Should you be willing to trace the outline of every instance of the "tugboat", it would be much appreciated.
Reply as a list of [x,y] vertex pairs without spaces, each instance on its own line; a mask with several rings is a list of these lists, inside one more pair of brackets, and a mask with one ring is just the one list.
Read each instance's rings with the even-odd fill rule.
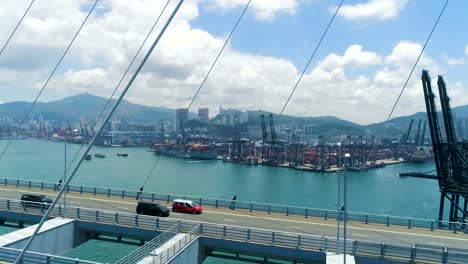
[[93,155],[97,158],[105,158],[106,156],[102,154],[98,154],[100,153]]
[[128,154],[126,153],[117,153],[117,156],[124,157],[128,157]]
[[89,161],[90,160],[92,159],[92,155],[88,154],[86,154],[84,158],[84,159]]

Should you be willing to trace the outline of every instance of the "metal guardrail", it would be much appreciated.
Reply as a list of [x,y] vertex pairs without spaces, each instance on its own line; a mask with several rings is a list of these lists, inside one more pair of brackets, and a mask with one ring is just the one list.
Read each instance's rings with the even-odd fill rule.
[[152,258],[152,263],[155,264],[163,264],[167,263],[175,257],[180,252],[187,246],[199,237],[200,233],[200,226],[202,225],[198,225],[195,227],[186,234],[183,239],[180,240],[171,247],[162,252],[158,255],[153,255]]
[[[34,264],[52,264],[50,263],[57,264],[101,264],[101,263],[63,257],[46,254],[31,252],[27,251],[23,259],[23,263]],[[8,263],[14,263],[19,254],[22,250],[3,247],[0,247],[0,261]]]
[[115,263],[116,264],[135,264],[137,263],[146,257],[152,254],[159,247],[170,240],[178,234],[179,234],[181,229],[180,227],[180,223],[177,224],[165,231],[161,234],[156,237],[152,240],[146,243],[142,246],[129,254]]
[[[82,221],[86,221],[123,226],[137,227],[152,230],[168,230],[179,224],[180,232],[189,233],[198,229],[198,235],[215,238],[233,240],[249,243],[262,244],[316,251],[334,251],[336,247],[336,238],[293,233],[235,226],[165,218],[134,214],[68,206],[67,211],[67,217]],[[468,250],[416,245],[411,247],[404,245],[396,245],[367,241],[347,240],[347,254],[359,256],[367,256],[379,258],[418,261],[453,264],[466,264],[468,259]],[[22,206],[19,200],[12,200],[0,199],[0,210],[6,210],[32,214],[43,214],[44,210],[36,207],[32,208]],[[52,211],[51,216],[63,216],[63,208],[59,206]]]
[[[212,206],[218,208],[230,208],[231,200],[186,195],[159,193],[140,192],[135,190],[116,189],[81,185],[69,185],[67,191],[70,193],[97,195],[111,197],[141,199],[168,203],[175,199],[189,199],[201,205]],[[421,228],[426,228],[432,231],[439,228],[454,230],[454,232],[461,231],[468,232],[468,225],[461,226],[458,222],[453,222],[443,221],[440,226],[438,221],[429,219],[395,216],[353,212],[348,212],[348,221],[353,221],[367,224],[374,223],[389,226],[395,225],[400,226],[404,226],[410,229],[414,227]],[[261,203],[242,201],[235,201],[233,209],[239,209],[258,212],[283,214],[287,216],[291,215],[308,217],[317,217],[325,220],[338,218],[338,214],[337,210],[333,210],[303,207]],[[48,190],[57,191],[61,186],[56,183],[18,179],[0,178],[0,184],[17,187],[36,188],[43,190]]]

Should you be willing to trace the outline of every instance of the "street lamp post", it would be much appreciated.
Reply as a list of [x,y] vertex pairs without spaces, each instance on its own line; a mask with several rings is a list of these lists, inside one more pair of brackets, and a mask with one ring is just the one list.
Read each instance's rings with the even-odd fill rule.
[[[67,178],[67,146],[68,136],[68,132],[69,131],[65,130],[65,137],[64,141],[65,145],[64,150],[64,177],[63,182],[66,182]],[[66,219],[67,215],[67,203],[66,190],[63,195],[64,211],[64,216]],[[65,185],[63,185],[62,188],[65,188]]]
[[340,241],[339,243],[340,235],[340,215],[341,195],[341,170],[341,143],[338,143],[338,170],[339,168],[338,175],[338,193],[337,212],[337,238],[336,253],[337,255],[340,254]]
[[347,153],[343,156],[345,157],[344,172],[344,217],[344,247],[343,245],[344,253],[344,264],[346,264],[346,248],[347,224],[347,166],[350,155],[351,154]]

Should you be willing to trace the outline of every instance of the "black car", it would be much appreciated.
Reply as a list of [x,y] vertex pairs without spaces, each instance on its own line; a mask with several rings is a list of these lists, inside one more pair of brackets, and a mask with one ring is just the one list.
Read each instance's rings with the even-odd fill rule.
[[139,214],[157,216],[161,216],[166,217],[170,215],[170,212],[168,208],[164,206],[157,203],[151,202],[147,202],[139,201],[136,209],[136,213]]
[[47,208],[51,205],[52,201],[51,199],[47,198],[47,196],[43,195],[27,194],[23,194],[21,198],[21,205],[27,207],[25,206],[32,207],[43,207]]

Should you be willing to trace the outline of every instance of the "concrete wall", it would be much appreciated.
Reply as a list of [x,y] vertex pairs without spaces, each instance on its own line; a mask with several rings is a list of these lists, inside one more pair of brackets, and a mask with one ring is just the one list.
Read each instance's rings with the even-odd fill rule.
[[77,221],[76,226],[75,235],[77,242],[82,241],[86,241],[94,238],[99,235],[120,236],[140,240],[144,240],[148,241],[154,238],[162,233],[161,231],[143,229],[135,227],[130,227],[114,225],[99,223],[91,222]]
[[305,250],[293,248],[276,247],[271,245],[265,245],[220,239],[213,238],[201,237],[199,240],[200,251],[205,253],[199,256],[199,264],[201,259],[206,257],[211,250],[216,250],[221,251],[261,257],[265,256],[269,258],[289,260],[290,261],[305,262],[305,263],[313,261],[326,263],[326,254],[323,252]]
[[200,262],[200,253],[203,254],[199,244],[199,239],[196,239],[190,244],[180,253],[168,263],[171,264],[199,264],[203,262],[204,258],[204,256]]
[[358,264],[406,264],[409,262],[401,262],[386,260],[384,259],[372,258],[357,256],[355,256],[355,263]]
[[14,212],[10,211],[1,211],[0,214],[0,219],[4,220],[17,222],[22,223],[26,223],[33,224],[38,223],[42,219],[42,215],[33,215],[25,213]]
[[[58,218],[57,218],[46,221],[41,230],[32,243],[29,248],[28,251],[43,253],[54,255],[59,255],[73,248],[74,244],[74,233],[75,227],[74,220]],[[12,232],[1,237],[0,240],[2,241],[1,246],[3,246],[18,249],[22,249],[25,245],[37,226],[37,224],[29,227]]]

